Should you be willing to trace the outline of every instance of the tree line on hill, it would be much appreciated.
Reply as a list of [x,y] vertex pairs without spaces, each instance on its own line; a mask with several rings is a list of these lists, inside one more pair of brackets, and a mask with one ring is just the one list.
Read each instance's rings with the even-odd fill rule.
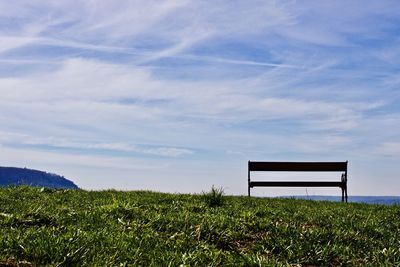
[[8,167],[0,167],[0,186],[10,186],[25,185],[43,187],[53,188],[68,189],[78,189],[78,186],[71,181],[59,175],[31,169],[24,168]]

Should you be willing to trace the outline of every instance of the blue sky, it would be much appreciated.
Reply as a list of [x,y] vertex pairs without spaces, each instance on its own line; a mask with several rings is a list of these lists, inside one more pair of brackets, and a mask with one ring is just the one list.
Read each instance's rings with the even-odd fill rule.
[[[111,188],[127,190],[146,189],[169,192],[200,192],[214,185],[224,187],[226,194],[247,194],[247,160],[286,161],[349,161],[349,193],[355,195],[399,195],[400,181],[400,66],[400,5],[397,1],[89,1],[0,1],[0,165],[26,167],[54,172],[66,176],[85,189],[100,189]],[[278,189],[254,189],[254,195],[264,196],[288,194],[339,194],[339,190],[318,188]],[[314,176],[307,174],[262,174],[257,178],[302,179],[339,179],[339,174]]]

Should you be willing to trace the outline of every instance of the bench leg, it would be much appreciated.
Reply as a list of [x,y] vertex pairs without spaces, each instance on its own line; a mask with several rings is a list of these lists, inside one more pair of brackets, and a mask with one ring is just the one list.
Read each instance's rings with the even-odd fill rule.
[[342,189],[342,197],[341,201],[344,202],[344,193],[345,189],[344,188],[340,188]]
[[248,195],[250,198],[250,161],[248,161]]
[[347,186],[345,189],[345,198],[346,204],[348,201],[348,197],[347,190]]

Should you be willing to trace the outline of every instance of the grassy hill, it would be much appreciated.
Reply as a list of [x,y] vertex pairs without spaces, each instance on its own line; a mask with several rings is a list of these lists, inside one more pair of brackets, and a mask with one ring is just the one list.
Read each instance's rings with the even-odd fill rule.
[[246,266],[280,266],[347,265],[400,266],[400,206],[389,206],[358,204],[349,204],[288,199],[268,199],[241,197],[224,197],[221,202],[219,195],[213,196],[167,194],[141,191],[127,192],[110,191],[92,192],[80,190],[61,190],[24,187],[0,188],[0,265],[18,266],[43,265],[89,265],[114,266],[118,265],[149,266],[219,266],[223,265]]

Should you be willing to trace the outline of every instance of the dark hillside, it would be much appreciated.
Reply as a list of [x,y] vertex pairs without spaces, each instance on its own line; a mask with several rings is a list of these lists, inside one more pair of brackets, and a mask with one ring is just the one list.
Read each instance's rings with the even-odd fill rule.
[[0,186],[21,185],[25,185],[45,187],[53,188],[72,189],[76,189],[79,187],[71,181],[61,176],[54,174],[41,171],[24,168],[8,167],[0,167]]

